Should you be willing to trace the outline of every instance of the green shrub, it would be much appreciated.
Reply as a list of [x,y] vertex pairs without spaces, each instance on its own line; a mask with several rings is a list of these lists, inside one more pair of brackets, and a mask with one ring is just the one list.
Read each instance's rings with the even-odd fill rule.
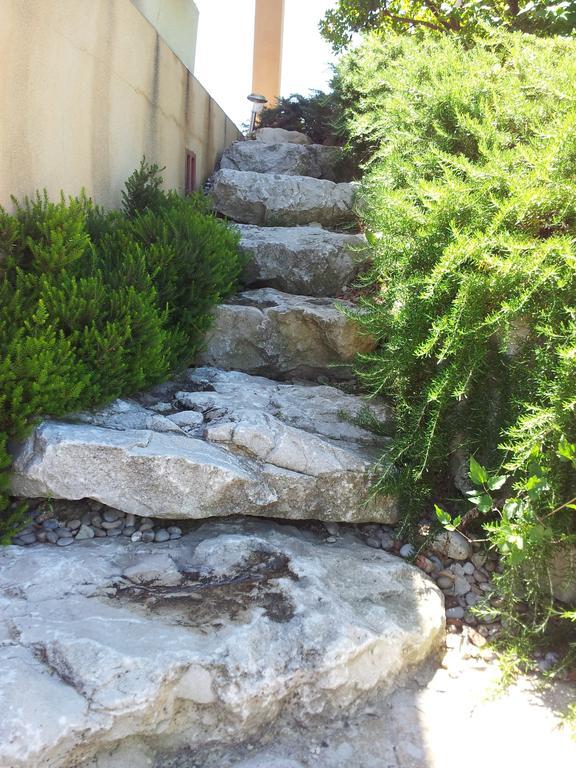
[[[374,297],[366,299],[359,323],[379,340],[377,351],[360,359],[359,374],[367,389],[393,399],[399,432],[391,451],[382,459],[379,488],[400,493],[409,524],[437,498],[457,515],[460,495],[452,481],[454,466],[473,454],[492,470],[504,464],[520,485],[530,476],[529,464],[536,450],[549,488],[534,502],[544,515],[575,496],[576,471],[556,454],[560,441],[576,442],[576,40],[501,33],[470,48],[448,36],[369,38],[341,65],[342,88],[357,107],[348,113],[351,140],[371,155],[364,183],[363,213],[374,250],[374,264],[365,281],[377,287]],[[555,539],[573,536],[576,529],[573,511],[564,509],[546,519]]]
[[44,195],[17,205],[13,216],[0,209],[0,536],[8,534],[15,521],[1,512],[7,503],[9,458],[6,440],[24,436],[37,419],[44,416],[59,416],[133,393],[168,376],[170,372],[193,363],[210,322],[212,306],[233,290],[242,267],[237,234],[209,213],[207,203],[199,196],[184,198],[161,191],[157,167],[144,164],[128,182],[124,201],[125,213],[100,211],[85,196],[53,203]]
[[260,115],[259,122],[259,127],[271,127],[302,132],[311,138],[314,144],[340,145],[344,143],[346,135],[341,106],[337,91],[326,93],[318,91],[307,97],[297,93],[285,98],[278,98],[277,102],[274,107],[265,108]]

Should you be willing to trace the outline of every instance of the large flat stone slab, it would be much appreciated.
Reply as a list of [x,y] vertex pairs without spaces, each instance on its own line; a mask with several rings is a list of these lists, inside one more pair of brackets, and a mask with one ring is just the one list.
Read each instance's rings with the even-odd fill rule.
[[[393,498],[380,496],[368,500],[371,465],[385,447],[386,441],[352,422],[367,409],[367,402],[331,387],[281,384],[255,376],[202,368],[170,388],[164,416],[155,412],[153,397],[146,408],[131,400],[120,400],[98,412],[78,414],[76,423],[46,421],[15,451],[11,492],[18,496],[73,499],[91,498],[127,513],[160,518],[198,519],[239,514],[294,519],[395,522],[398,512]],[[374,403],[367,410],[392,430],[390,412],[384,405]]]
[[[209,523],[176,542],[154,546],[113,540],[84,542],[66,550],[39,545],[25,550],[12,546],[0,550],[0,768],[80,768],[102,753],[121,754],[124,745],[146,754],[248,740],[291,712],[310,723],[330,719],[379,685],[390,686],[400,674],[437,650],[443,638],[443,599],[438,589],[415,568],[388,554],[361,546],[349,533],[334,545],[323,545],[311,534],[263,523]],[[125,768],[149,763],[119,762]]]
[[282,226],[303,225],[316,222],[330,228],[337,228],[354,223],[353,204],[355,187],[353,183],[335,183],[331,181],[302,176],[292,176],[273,173],[260,173],[223,169],[216,172],[211,179],[211,195],[215,211],[237,222],[269,226]]
[[219,168],[262,173],[271,173],[287,175],[306,176],[336,181],[338,167],[342,159],[342,150],[338,147],[326,147],[322,145],[312,144],[305,145],[289,143],[268,144],[258,141],[239,141],[233,143],[223,154]]
[[215,366],[275,377],[297,377],[312,378],[319,375],[335,379],[353,377],[352,366],[357,354],[371,351],[375,345],[373,339],[360,332],[356,323],[337,307],[353,309],[352,305],[346,302],[337,302],[333,299],[297,296],[267,288],[238,293],[216,309],[214,323],[206,338],[205,350],[199,357],[200,364]]
[[370,253],[364,235],[350,235],[331,232],[319,227],[260,227],[252,225],[238,225],[241,235],[241,248],[250,256],[242,278],[247,286],[262,287],[266,286],[289,293],[309,296],[328,297],[341,294],[345,288],[351,285],[360,269],[365,265]]

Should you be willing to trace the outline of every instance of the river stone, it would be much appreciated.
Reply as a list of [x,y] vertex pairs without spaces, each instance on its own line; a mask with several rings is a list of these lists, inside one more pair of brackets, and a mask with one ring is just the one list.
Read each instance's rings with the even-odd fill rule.
[[[332,299],[295,296],[269,288],[264,288],[236,294],[227,303],[218,306],[215,311],[215,321],[206,338],[206,346],[199,359],[201,365],[217,365],[223,368],[276,377],[292,376],[310,378],[320,375],[330,378],[351,378],[353,362],[357,354],[373,351],[375,344],[372,338],[360,332],[356,323],[345,315]],[[339,302],[343,308],[353,309],[353,305],[347,302]]]
[[327,227],[340,227],[354,222],[353,205],[355,187],[353,183],[335,183],[331,181],[302,176],[294,176],[222,169],[216,172],[211,180],[211,194],[215,211],[237,222],[270,226],[290,226],[317,222]]
[[472,554],[472,548],[470,543],[462,534],[457,531],[443,531],[436,536],[432,543],[432,547],[439,555],[456,560],[468,560]]
[[328,179],[336,182],[336,172],[342,158],[342,150],[338,147],[327,147],[316,144],[301,145],[292,143],[278,143],[272,144],[250,141],[237,141],[225,150],[221,159],[220,168],[261,173],[271,173],[287,175],[305,176]]
[[344,288],[352,283],[360,269],[365,265],[369,253],[364,235],[350,235],[331,232],[319,227],[259,227],[252,225],[237,225],[241,235],[240,247],[249,257],[243,276],[244,283],[249,286],[266,286],[290,293],[311,296],[335,296],[341,294]]
[[312,140],[305,134],[299,131],[289,130],[281,128],[264,127],[256,130],[253,134],[254,138],[257,142],[274,144],[283,143],[290,143],[304,145],[312,143]]
[[[296,519],[316,519],[350,522],[370,521],[395,522],[398,514],[395,499],[385,496],[367,497],[371,482],[370,468],[386,447],[386,440],[351,422],[368,409],[388,430],[393,428],[389,409],[382,404],[346,394],[332,387],[280,384],[267,379],[213,369],[201,369],[190,374],[175,397],[182,407],[203,413],[206,423],[202,436],[122,428],[113,406],[78,418],[86,418],[90,423],[42,422],[14,453],[12,491],[17,496],[75,500],[89,498],[127,513],[158,518],[191,519],[239,514]],[[132,413],[123,400],[122,412],[131,426]],[[106,425],[112,413],[114,428]]]
[[[413,567],[385,553],[364,548],[348,534],[330,547],[320,547],[314,535],[268,524],[244,522],[207,524],[171,544],[169,552],[157,555],[157,545],[135,544],[119,539],[73,547],[65,553],[49,546],[26,550],[11,546],[0,550],[0,679],[0,765],[4,768],[76,768],[104,751],[140,743],[159,748],[200,747],[215,741],[241,743],[263,732],[274,721],[297,711],[299,718],[330,718],[381,683],[391,684],[401,673],[439,649],[444,635],[443,599],[436,587]],[[206,598],[196,602],[199,591]]]

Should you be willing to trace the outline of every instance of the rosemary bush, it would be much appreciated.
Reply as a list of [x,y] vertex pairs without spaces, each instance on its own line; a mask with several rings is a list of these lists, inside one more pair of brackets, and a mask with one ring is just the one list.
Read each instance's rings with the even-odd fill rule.
[[199,196],[185,198],[161,190],[160,168],[144,163],[127,182],[123,212],[104,212],[84,196],[51,202],[44,193],[17,205],[13,215],[0,208],[0,540],[9,538],[19,516],[8,509],[9,468],[8,439],[22,438],[40,416],[60,416],[135,392],[192,363],[211,321],[212,306],[233,290],[242,266],[237,233],[209,213],[207,202]]
[[533,503],[543,512],[560,509],[546,520],[548,544],[574,540],[575,514],[565,503],[576,495],[575,466],[558,455],[558,444],[576,441],[576,40],[561,38],[540,39],[519,33],[500,33],[470,46],[451,36],[370,36],[341,62],[339,75],[346,102],[356,104],[347,114],[352,144],[362,149],[366,162],[361,211],[374,252],[373,267],[363,280],[371,287],[358,318],[364,330],[378,338],[378,350],[359,359],[359,378],[370,392],[391,398],[397,415],[397,438],[380,463],[378,489],[400,493],[407,527],[437,500],[455,515],[466,509],[454,484],[455,470],[473,456],[492,471],[504,466],[512,484],[526,482],[534,455],[548,485]]

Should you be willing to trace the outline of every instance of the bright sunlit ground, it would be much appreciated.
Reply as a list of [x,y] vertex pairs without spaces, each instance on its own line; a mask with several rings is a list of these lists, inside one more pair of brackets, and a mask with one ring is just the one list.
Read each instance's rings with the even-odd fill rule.
[[[220,105],[239,126],[249,120],[250,105],[246,98],[252,89],[252,69],[254,12],[255,0],[195,0],[200,13],[200,17],[195,74]],[[283,58],[282,95],[286,96],[296,92],[307,94],[310,89],[326,90],[331,76],[330,63],[335,60],[330,47],[321,37],[318,30],[318,23],[328,8],[334,6],[336,0],[286,0],[285,9]]]

